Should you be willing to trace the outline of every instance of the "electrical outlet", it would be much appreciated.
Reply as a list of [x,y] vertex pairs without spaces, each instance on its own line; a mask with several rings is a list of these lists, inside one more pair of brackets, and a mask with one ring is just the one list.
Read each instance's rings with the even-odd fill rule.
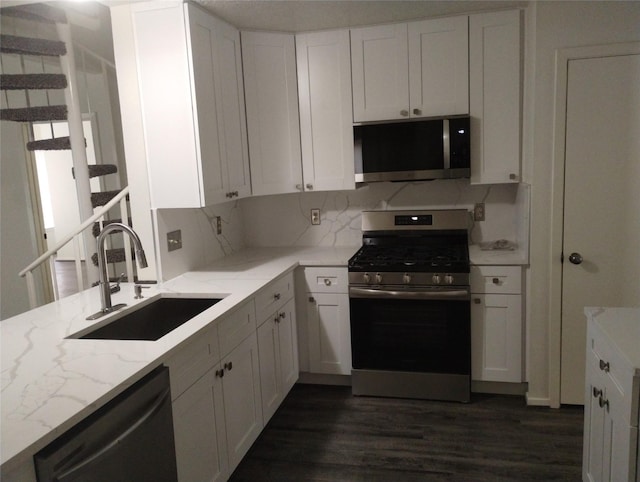
[[485,219],[485,204],[483,203],[476,203],[474,207],[474,220],[477,221],[484,221]]
[[216,216],[216,231],[217,235],[221,235],[222,233],[222,225],[221,218],[220,216]]
[[181,248],[182,246],[181,230],[177,230],[167,233],[167,245],[168,251],[173,251]]
[[311,209],[311,224],[314,225],[320,225],[321,223],[320,213],[320,209],[314,208],[315,209]]

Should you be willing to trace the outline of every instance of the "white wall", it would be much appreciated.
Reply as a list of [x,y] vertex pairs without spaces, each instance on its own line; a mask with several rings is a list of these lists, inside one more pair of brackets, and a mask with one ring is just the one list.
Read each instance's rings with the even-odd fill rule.
[[549,288],[552,265],[559,263],[559,256],[551,250],[552,236],[552,202],[553,174],[552,154],[554,107],[554,65],[556,49],[640,40],[640,2],[573,2],[536,2],[532,8],[534,28],[535,70],[534,75],[531,131],[524,133],[533,141],[527,144],[529,151],[524,154],[531,162],[529,168],[532,174],[531,209],[531,264],[527,305],[529,313],[529,402],[548,405],[551,391],[557,391],[557,373],[550,377],[549,352],[550,327],[556,327],[560,324],[557,316],[549,311],[552,294]]
[[23,144],[5,141],[9,139],[23,140],[21,124],[2,121],[0,125],[0,135],[3,140],[0,145],[0,253],[0,319],[5,319],[28,310],[29,306],[26,280],[17,274],[37,257],[33,219],[27,186],[26,158]]

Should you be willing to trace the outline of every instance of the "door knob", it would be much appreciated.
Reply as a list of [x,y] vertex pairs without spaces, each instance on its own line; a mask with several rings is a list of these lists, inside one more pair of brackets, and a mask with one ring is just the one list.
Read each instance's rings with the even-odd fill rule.
[[574,252],[569,257],[569,261],[573,264],[577,265],[581,264],[583,260],[582,256],[578,253]]

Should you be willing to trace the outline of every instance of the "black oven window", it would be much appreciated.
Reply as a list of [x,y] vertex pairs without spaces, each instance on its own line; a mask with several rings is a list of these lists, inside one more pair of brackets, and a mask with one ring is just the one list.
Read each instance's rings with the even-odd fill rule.
[[354,369],[362,369],[423,372],[455,374],[470,374],[470,310],[468,301],[426,301],[351,298],[350,302],[351,316],[352,361]]

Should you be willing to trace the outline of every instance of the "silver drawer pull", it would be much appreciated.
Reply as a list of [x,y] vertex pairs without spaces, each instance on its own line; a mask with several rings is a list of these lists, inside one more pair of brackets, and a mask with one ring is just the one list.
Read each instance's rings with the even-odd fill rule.
[[493,284],[498,285],[500,284],[500,279],[496,277],[495,276],[492,280]]
[[326,278],[324,279],[324,283],[326,286],[330,286],[332,285],[332,281],[330,279]]
[[607,374],[610,370],[610,363],[603,360],[600,360],[599,363],[599,368],[603,371],[607,372]]
[[273,296],[275,300],[279,300],[281,298],[281,294],[279,293],[275,293]]
[[597,388],[598,387],[593,387],[593,394],[594,398],[597,398],[601,396],[603,392],[602,390]]
[[601,396],[599,398],[599,406],[602,408],[606,408],[607,411],[609,411],[609,401]]

